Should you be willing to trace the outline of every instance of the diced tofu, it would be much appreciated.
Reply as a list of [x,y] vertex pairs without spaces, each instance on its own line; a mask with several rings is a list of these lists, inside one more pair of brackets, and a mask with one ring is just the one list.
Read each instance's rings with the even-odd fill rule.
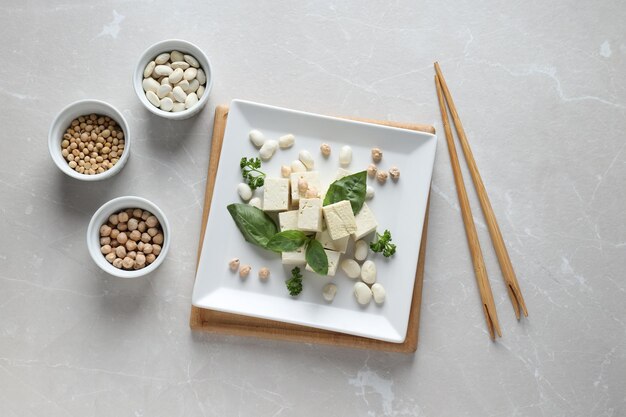
[[353,213],[351,205],[349,201],[345,200],[329,205],[323,207],[323,213],[330,238],[336,240],[343,238],[351,234],[356,232],[357,228],[355,217]]
[[[324,249],[328,259],[328,271],[327,276],[335,276],[341,254],[335,251]],[[308,263],[305,269],[308,271],[314,272]]]
[[298,182],[301,178],[307,181],[309,188],[314,187],[319,191],[321,191],[321,187],[320,183],[319,174],[317,171],[309,171],[307,172],[298,172],[292,173],[290,177],[291,185],[291,196],[293,204],[297,204],[301,197],[304,197],[305,193],[300,193],[298,189]]
[[281,211],[288,210],[289,206],[289,180],[285,178],[266,178],[264,184],[264,192],[263,209],[266,211]]
[[345,237],[338,240],[333,240],[330,236],[327,228],[321,232],[317,232],[316,239],[320,242],[324,248],[342,253],[345,253],[348,245],[349,240],[349,236],[345,236]]
[[283,212],[278,213],[280,230],[282,231],[289,230],[298,230],[298,210],[293,210],[289,211]]
[[352,172],[343,168],[339,168],[336,175],[336,180],[338,180],[343,178],[347,176],[352,174]]
[[356,232],[352,233],[356,241],[371,233],[377,229],[378,224],[372,212],[369,208],[365,202],[361,209],[355,217],[356,223]]
[[306,264],[305,251],[303,247],[293,252],[282,252],[282,264],[287,265],[302,265]]
[[317,232],[322,231],[322,200],[318,198],[309,199],[303,198],[299,200],[298,221],[297,225],[299,230],[306,231]]

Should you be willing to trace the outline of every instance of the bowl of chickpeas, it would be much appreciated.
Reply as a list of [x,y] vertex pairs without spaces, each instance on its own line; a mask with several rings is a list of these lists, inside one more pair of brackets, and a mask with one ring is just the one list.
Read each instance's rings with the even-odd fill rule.
[[156,269],[164,260],[170,246],[170,230],[168,221],[163,212],[153,203],[143,198],[134,196],[124,196],[113,199],[101,206],[92,217],[87,230],[87,244],[90,255],[96,264],[104,271],[112,275],[123,278],[135,278],[148,274]]
[[48,142],[50,155],[59,169],[70,177],[85,181],[95,181],[110,178],[121,170],[129,158],[130,150],[130,141],[129,126],[122,114],[113,106],[105,102],[97,100],[80,100],[69,105],[59,112],[55,118],[50,128]]

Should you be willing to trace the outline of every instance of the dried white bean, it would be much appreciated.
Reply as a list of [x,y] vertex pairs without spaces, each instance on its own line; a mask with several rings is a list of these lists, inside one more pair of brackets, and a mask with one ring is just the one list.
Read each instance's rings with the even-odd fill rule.
[[197,92],[196,92],[198,97],[201,98],[203,95],[205,91],[205,87],[201,85],[197,90]]
[[292,173],[301,172],[306,172],[306,166],[299,160],[294,160],[291,164],[291,169]]
[[181,68],[179,69],[186,70],[190,66],[187,62],[181,61],[176,61],[171,64],[171,68],[174,69]]
[[361,268],[361,279],[366,283],[371,285],[376,282],[377,271],[375,263],[370,260],[366,260],[363,264]]
[[173,72],[172,68],[170,66],[164,65],[156,65],[154,72],[158,75],[161,76],[170,76]]
[[207,79],[205,72],[201,69],[199,68],[197,71],[196,79],[198,80],[201,85],[203,85],[206,83]]
[[189,81],[190,81],[196,78],[197,73],[197,69],[195,68],[189,68],[184,71],[184,75],[183,78]]
[[270,159],[274,154],[278,147],[278,142],[275,140],[267,140],[263,145],[259,151],[259,154],[261,159],[266,161]]
[[197,91],[199,87],[199,83],[197,79],[192,79],[194,80],[189,81],[189,87],[188,92],[195,92]]
[[176,86],[172,91],[173,94],[177,102],[184,103],[187,97],[187,95],[184,91],[180,86]]
[[165,97],[172,91],[172,87],[168,84],[164,84],[166,85],[160,85],[156,92],[158,97],[161,99]]
[[239,183],[237,187],[237,191],[242,200],[247,202],[248,201],[252,198],[253,193],[249,185],[245,183]]
[[173,106],[172,112],[178,112],[186,110],[185,109],[185,104],[183,103],[177,103],[175,102]]
[[254,129],[249,132],[249,138],[251,141],[257,148],[261,148],[265,142],[265,138],[263,134],[258,130]]
[[170,54],[168,53],[162,53],[155,58],[154,62],[159,65],[161,65],[167,63],[170,58]]
[[350,278],[355,279],[359,277],[361,273],[361,268],[360,266],[355,260],[351,259],[346,259],[341,263],[341,267],[345,274]]
[[165,111],[170,111],[174,108],[173,107],[174,102],[168,97],[166,97],[160,100],[160,108]]
[[376,283],[372,285],[371,290],[374,300],[377,304],[381,304],[385,301],[386,293],[386,292],[383,286],[379,283]]
[[368,286],[362,282],[357,282],[354,286],[354,293],[358,303],[362,305],[368,305],[371,300],[372,296],[372,292]]
[[249,202],[248,204],[259,209],[262,209],[262,200],[258,197],[253,197]]
[[184,73],[183,69],[177,68],[169,75],[168,76],[170,84],[176,84],[183,79]]
[[181,52],[177,51],[172,51],[170,54],[170,58],[172,62],[182,61],[184,60],[184,56]]
[[184,60],[188,63],[193,67],[197,68],[200,66],[199,63],[193,56],[189,55],[184,55]]
[[185,93],[187,93],[189,89],[189,83],[187,80],[183,80],[178,83],[175,85],[181,88]]
[[350,146],[344,145],[341,149],[339,155],[339,161],[342,166],[347,166],[351,163],[352,159],[352,150]]
[[355,243],[355,249],[354,254],[355,258],[359,261],[363,261],[367,258],[369,249],[369,246],[367,242],[362,240],[360,240]]
[[146,78],[150,77],[156,66],[156,65],[155,61],[150,61],[145,68],[143,73],[144,77],[145,78]]
[[147,93],[149,91],[156,93],[160,85],[158,81],[157,81],[152,78],[145,78],[142,82],[142,86],[144,90]]
[[185,108],[188,109],[195,105],[198,101],[198,97],[197,96],[195,93],[190,93],[185,100]]
[[283,149],[289,148],[294,145],[295,141],[295,138],[293,134],[286,134],[288,135],[281,136],[279,139],[279,146],[282,150]]
[[322,294],[324,299],[329,302],[332,302],[337,292],[337,287],[335,284],[329,283],[323,287]]
[[146,94],[146,96],[149,102],[156,107],[159,107],[160,105],[160,100],[157,95],[157,94],[152,91],[147,91]]
[[314,166],[314,160],[310,152],[306,150],[303,150],[299,152],[299,159],[305,166],[308,170],[313,170]]
[[282,165],[284,166],[281,166],[281,176],[285,178],[289,178],[292,171],[291,167],[286,165]]
[[366,191],[366,197],[367,199],[371,199],[373,198],[375,194],[375,190],[372,186],[368,185],[367,184]]
[[161,85],[168,85],[170,84],[169,79],[168,77],[163,77],[160,82]]

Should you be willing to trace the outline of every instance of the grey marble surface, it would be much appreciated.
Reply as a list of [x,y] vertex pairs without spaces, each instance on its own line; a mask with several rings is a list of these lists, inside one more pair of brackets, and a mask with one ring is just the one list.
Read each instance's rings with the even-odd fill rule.
[[[541,1],[341,2],[172,2],[158,1],[60,2],[3,2],[0,6],[1,49],[0,84],[2,138],[0,160],[0,406],[1,416],[479,416],[626,416],[626,234],[625,209],[626,143],[626,8],[622,2]],[[419,348],[413,356],[190,333],[188,319],[214,106],[238,98],[323,113],[441,124],[434,90],[432,62],[439,59],[464,122],[527,301],[530,318],[515,321],[475,195],[469,191],[505,337],[491,343],[485,330],[444,139],[440,140],[434,176]],[[120,280],[101,273],[88,256],[83,237],[90,217],[103,202],[123,194],[137,194],[155,201],[168,215],[174,232],[171,252],[161,269],[146,279]],[[54,115],[67,103],[84,98],[104,99],[121,109],[135,132],[132,157],[120,175],[103,183],[85,184],[66,177],[52,164],[47,151],[47,132]],[[199,117],[183,122],[166,122],[146,112],[137,99],[129,81],[137,58],[151,43],[176,36],[199,44],[212,60],[216,76],[209,105]]]

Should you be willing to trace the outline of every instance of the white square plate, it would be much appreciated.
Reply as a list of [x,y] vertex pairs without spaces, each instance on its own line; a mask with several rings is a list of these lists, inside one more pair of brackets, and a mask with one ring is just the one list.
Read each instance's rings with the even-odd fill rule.
[[[422,233],[436,149],[436,135],[347,120],[238,100],[233,100],[230,108],[209,216],[191,303],[198,307],[286,322],[398,343],[405,341]],[[283,266],[279,255],[246,242],[227,211],[227,204],[241,202],[235,188],[242,180],[239,164],[241,157],[258,157],[258,151],[249,140],[248,132],[257,128],[268,138],[276,139],[287,133],[295,134],[296,142],[291,149],[277,151],[271,160],[263,163],[262,170],[272,177],[280,177],[280,167],[296,159],[300,150],[308,149],[315,158],[315,170],[319,171],[324,187],[333,181],[339,168],[338,155],[342,145],[352,146],[353,160],[348,169],[353,172],[364,171],[371,162],[371,147],[380,147],[385,155],[378,167],[388,170],[393,164],[401,170],[399,182],[388,181],[383,186],[368,177],[368,183],[376,189],[375,197],[367,202],[379,222],[379,232],[389,228],[398,251],[390,260],[371,252],[368,258],[376,261],[379,281],[386,289],[386,300],[381,306],[373,302],[364,307],[357,304],[352,290],[355,280],[350,279],[339,269],[335,277],[323,277],[301,269],[304,276],[302,293],[294,298],[288,294],[284,281],[290,277],[291,266]],[[247,279],[243,280],[229,269],[228,262],[235,257],[254,268]],[[321,294],[322,287],[331,280],[339,287],[333,303],[325,302]],[[261,282],[257,275],[259,268],[266,266],[272,273],[268,282]],[[323,158],[319,149],[322,143],[329,143],[333,152],[328,159]],[[352,242],[347,255],[352,255]],[[254,195],[263,196],[258,189]]]

